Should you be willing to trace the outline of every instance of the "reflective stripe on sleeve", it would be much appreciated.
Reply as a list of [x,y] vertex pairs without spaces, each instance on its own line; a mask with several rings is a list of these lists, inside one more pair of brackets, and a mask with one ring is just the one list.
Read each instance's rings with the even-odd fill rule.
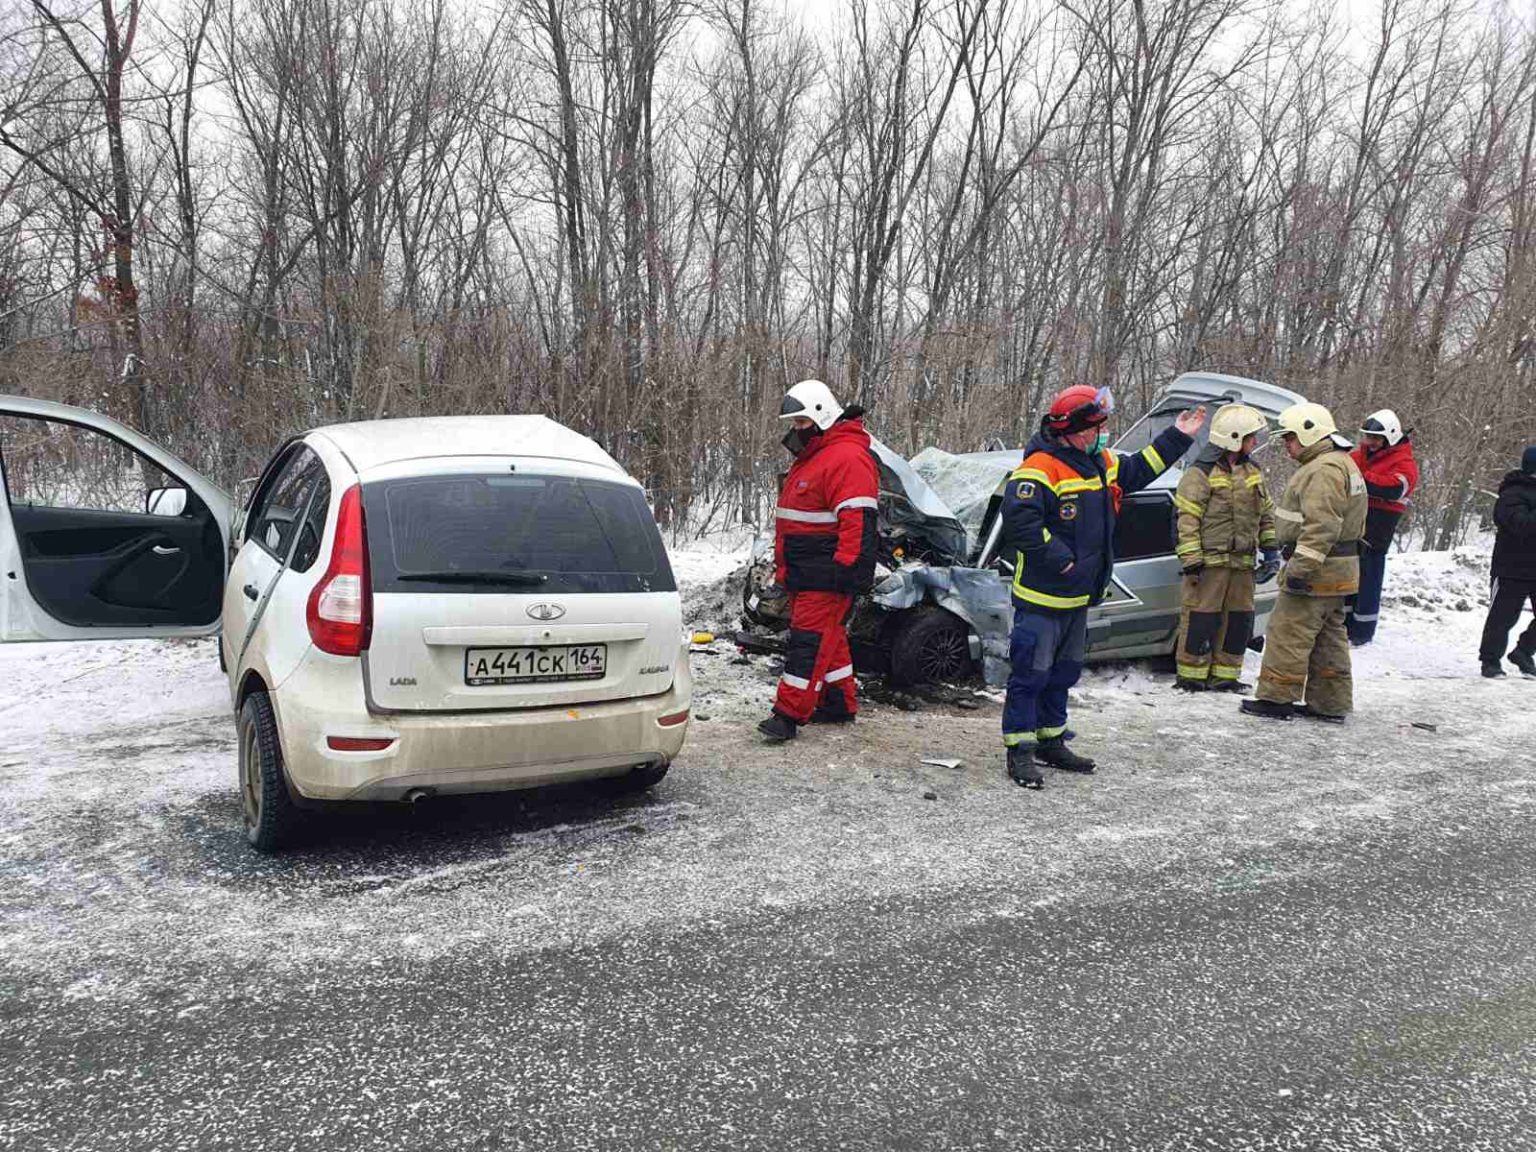
[[1305,522],[1305,518],[1301,513],[1288,510],[1277,506],[1274,510],[1274,516],[1290,523],[1300,524]]
[[1141,450],[1141,454],[1146,461],[1158,472],[1166,470],[1167,466],[1160,454],[1157,452],[1154,446],[1150,444]]
[[832,508],[834,514],[850,509],[878,509],[878,499],[873,497],[853,497],[840,502]]
[[1263,478],[1262,474],[1256,473],[1247,478],[1246,485],[1249,487],[1257,487],[1263,482]]
[[788,521],[813,524],[836,524],[838,518],[835,512],[812,512],[776,507],[776,518]]
[[1173,499],[1177,508],[1181,511],[1196,518],[1203,518],[1204,508],[1196,502],[1175,494]]
[[1377,622],[1379,619],[1379,613],[1365,614],[1352,613],[1353,619],[1360,622]]
[[1320,552],[1308,546],[1298,544],[1295,549],[1295,554],[1320,563],[1326,562],[1327,558],[1326,554]]

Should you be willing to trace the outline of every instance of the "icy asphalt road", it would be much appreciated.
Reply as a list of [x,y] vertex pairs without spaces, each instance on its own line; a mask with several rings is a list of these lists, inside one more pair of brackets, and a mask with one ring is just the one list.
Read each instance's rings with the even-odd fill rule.
[[[1231,700],[1183,699],[1140,671],[1099,673],[1084,683],[1076,714],[1081,748],[1113,762],[1093,780],[1056,776],[1043,794],[1019,794],[996,771],[996,713],[877,711],[853,730],[820,731],[782,750],[760,750],[722,692],[671,777],[648,799],[615,802],[588,788],[332,820],[309,847],[277,861],[251,856],[236,839],[232,732],[208,645],[121,645],[0,651],[0,1149],[976,1148],[1521,1149],[1536,1143],[1536,684],[1449,679],[1432,649],[1362,688],[1361,713],[1346,729],[1238,720]],[[1468,621],[1449,620],[1414,643],[1463,642]],[[704,683],[729,684],[723,656],[701,656]],[[965,757],[957,772],[917,764],[931,753]]]

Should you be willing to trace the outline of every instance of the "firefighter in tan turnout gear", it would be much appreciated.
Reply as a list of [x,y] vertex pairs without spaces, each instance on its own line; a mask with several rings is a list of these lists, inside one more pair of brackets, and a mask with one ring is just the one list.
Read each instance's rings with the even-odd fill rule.
[[1287,562],[1281,578],[1281,593],[1268,625],[1261,673],[1255,699],[1242,701],[1241,710],[1252,715],[1289,720],[1294,714],[1340,723],[1352,708],[1351,656],[1345,623],[1346,600],[1359,586],[1359,543],[1364,534],[1368,502],[1366,483],[1326,407],[1305,402],[1283,411],[1278,419],[1279,433],[1289,455],[1299,463],[1276,510],[1277,531]]
[[1248,691],[1251,686],[1240,681],[1244,655],[1253,633],[1257,554],[1263,551],[1262,579],[1271,579],[1280,566],[1273,503],[1260,469],[1249,457],[1267,423],[1260,411],[1242,404],[1227,404],[1213,416],[1209,447],[1183,475],[1174,498],[1178,513],[1178,543],[1175,549],[1183,570],[1181,636],[1176,658],[1177,687],[1190,691]]

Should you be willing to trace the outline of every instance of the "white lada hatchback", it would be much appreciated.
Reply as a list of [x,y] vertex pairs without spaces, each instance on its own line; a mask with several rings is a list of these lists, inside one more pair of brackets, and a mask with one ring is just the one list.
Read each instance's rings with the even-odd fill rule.
[[494,416],[387,420],[322,427],[286,442],[271,458],[238,517],[221,490],[136,432],[96,413],[24,398],[0,397],[0,454],[6,499],[0,511],[0,638],[8,641],[190,636],[218,632],[238,727],[239,785],[246,836],[260,850],[274,850],[292,836],[304,808],[330,801],[415,799],[606,776],[636,790],[659,782],[685,741],[692,688],[676,584],[643,490],[595,442],[541,416]]

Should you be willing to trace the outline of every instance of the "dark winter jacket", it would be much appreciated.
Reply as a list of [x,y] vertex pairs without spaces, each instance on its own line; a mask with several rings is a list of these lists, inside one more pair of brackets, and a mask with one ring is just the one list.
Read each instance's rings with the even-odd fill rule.
[[1399,522],[1407,507],[1408,498],[1417,486],[1420,475],[1410,440],[1406,435],[1398,444],[1386,447],[1374,453],[1368,453],[1362,445],[1351,452],[1365,480],[1369,499],[1365,533],[1363,544],[1373,551],[1384,552],[1389,550]]
[[1175,427],[1169,427],[1141,452],[1122,455],[1108,450],[1093,457],[1051,437],[1037,436],[1028,446],[1023,464],[1008,477],[1002,511],[1006,546],[1015,555],[1014,602],[1034,610],[1073,610],[1099,603],[1107,593],[1113,569],[1113,537],[1122,494],[1143,488],[1182,457],[1193,441]]
[[776,562],[778,582],[790,591],[861,592],[871,587],[876,556],[879,474],[869,435],[859,418],[843,418],[823,433],[814,436],[796,458],[786,478],[776,513]]
[[1494,511],[1494,519],[1497,530],[1491,569],[1494,578],[1536,583],[1536,476],[1523,471],[1510,471],[1501,483]]

